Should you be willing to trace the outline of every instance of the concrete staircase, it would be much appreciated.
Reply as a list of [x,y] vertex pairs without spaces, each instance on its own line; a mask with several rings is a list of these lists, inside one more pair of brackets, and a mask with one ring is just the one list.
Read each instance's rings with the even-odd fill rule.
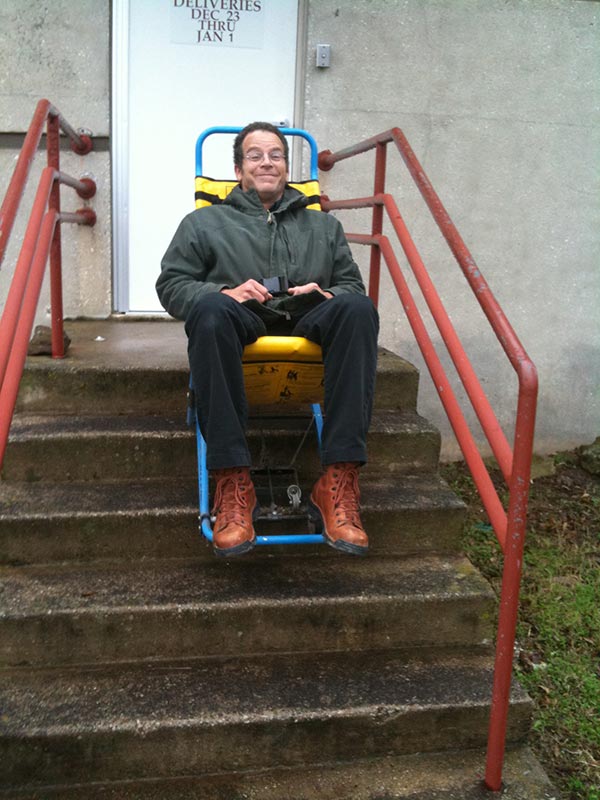
[[[369,446],[371,459],[362,476],[363,516],[373,546],[366,559],[341,556],[327,547],[259,548],[240,560],[217,561],[197,531],[197,498],[194,437],[185,424],[186,365],[184,333],[177,322],[108,321],[68,324],[73,343],[67,360],[31,359],[24,378],[0,486],[0,676],[0,797],[28,798],[205,798],[209,800],[376,800],[485,797],[481,783],[491,690],[493,621],[496,602],[487,584],[458,550],[464,508],[437,475],[439,433],[416,413],[418,375],[414,368],[389,352],[381,352],[375,415]],[[553,797],[545,778],[520,744],[528,732],[531,708],[528,698],[515,686],[510,717],[505,797],[533,800]],[[265,439],[270,456],[280,462],[291,456],[305,429],[305,419],[280,420]],[[302,487],[308,490],[319,469],[315,445],[302,449],[298,465]],[[265,450],[264,434],[254,422],[248,435],[257,458]]]

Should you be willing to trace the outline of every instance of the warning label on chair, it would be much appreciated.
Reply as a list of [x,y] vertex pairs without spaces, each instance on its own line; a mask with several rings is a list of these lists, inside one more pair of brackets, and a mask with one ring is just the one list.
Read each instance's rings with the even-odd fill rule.
[[322,363],[298,363],[291,362],[259,363],[244,363],[243,368],[247,396],[249,404],[266,405],[281,403],[299,404],[308,403],[323,402],[323,384],[324,372]]

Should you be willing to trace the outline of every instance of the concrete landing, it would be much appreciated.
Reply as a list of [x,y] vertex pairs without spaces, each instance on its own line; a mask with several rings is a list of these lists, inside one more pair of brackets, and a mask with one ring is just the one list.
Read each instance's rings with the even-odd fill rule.
[[[183,323],[170,318],[138,319],[125,316],[115,316],[102,320],[65,320],[64,327],[72,341],[66,356],[61,362],[66,366],[89,366],[133,370],[146,369],[159,370],[163,369],[188,370],[187,341]],[[51,361],[56,365],[57,361],[42,356],[28,358],[28,366]]]
[[[78,320],[65,322],[65,328],[72,341],[65,359],[53,359],[48,356],[33,356],[28,358],[19,393],[17,411],[32,413],[93,414],[166,413],[179,410],[184,406],[189,377],[187,354],[187,340],[182,323],[169,319],[139,320],[114,317],[106,320]],[[415,411],[418,387],[418,372],[415,367],[387,350],[379,348],[375,407]]]

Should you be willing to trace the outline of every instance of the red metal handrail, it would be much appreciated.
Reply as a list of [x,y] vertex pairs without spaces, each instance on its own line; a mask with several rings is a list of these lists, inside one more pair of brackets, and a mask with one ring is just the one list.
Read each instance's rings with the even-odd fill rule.
[[[328,210],[372,207],[372,234],[347,234],[348,241],[371,246],[369,296],[377,305],[380,279],[380,258],[382,254],[432,378],[504,554],[504,561],[488,741],[485,785],[496,792],[501,786],[514,647],[530,478],[537,395],[537,372],[514,332],[401,130],[394,128],[338,152],[322,151],[319,155],[319,168],[328,170],[341,160],[375,149],[375,176],[373,196],[335,201],[323,198],[323,209]],[[517,375],[519,384],[513,449],[508,443],[393,198],[385,192],[386,152],[388,143],[395,144]],[[405,279],[388,237],[382,234],[384,209],[392,225],[508,486],[509,491],[508,510],[504,509]]]
[[94,226],[97,216],[91,208],[82,208],[68,214],[60,214],[60,183],[74,188],[79,196],[85,199],[91,198],[96,192],[95,182],[87,176],[79,180],[59,171],[60,129],[70,138],[72,149],[83,156],[93,148],[90,136],[77,133],[47,100],[41,100],[37,106],[27,133],[0,211],[0,266],[3,260],[30,171],[45,125],[47,131],[46,144],[48,165],[42,172],[0,323],[0,469],[2,464],[34,319],[47,261],[50,255],[51,323],[52,331],[52,355],[56,358],[64,357],[62,294],[61,223],[66,222]]

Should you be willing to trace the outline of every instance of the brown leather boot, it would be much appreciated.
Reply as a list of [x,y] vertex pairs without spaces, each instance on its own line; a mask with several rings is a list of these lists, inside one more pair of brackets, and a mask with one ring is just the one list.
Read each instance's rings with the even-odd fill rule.
[[247,552],[253,548],[256,540],[252,517],[256,504],[256,495],[248,467],[234,467],[211,472],[216,482],[215,496],[212,513],[216,518],[213,528],[213,546],[216,554],[222,556],[236,556]]
[[323,474],[314,486],[311,495],[311,502],[319,511],[323,520],[324,534],[328,544],[336,549],[346,553],[357,555],[365,555],[368,550],[368,538],[363,528],[359,514],[359,505],[360,495],[358,483],[358,464],[349,462],[328,465]]

